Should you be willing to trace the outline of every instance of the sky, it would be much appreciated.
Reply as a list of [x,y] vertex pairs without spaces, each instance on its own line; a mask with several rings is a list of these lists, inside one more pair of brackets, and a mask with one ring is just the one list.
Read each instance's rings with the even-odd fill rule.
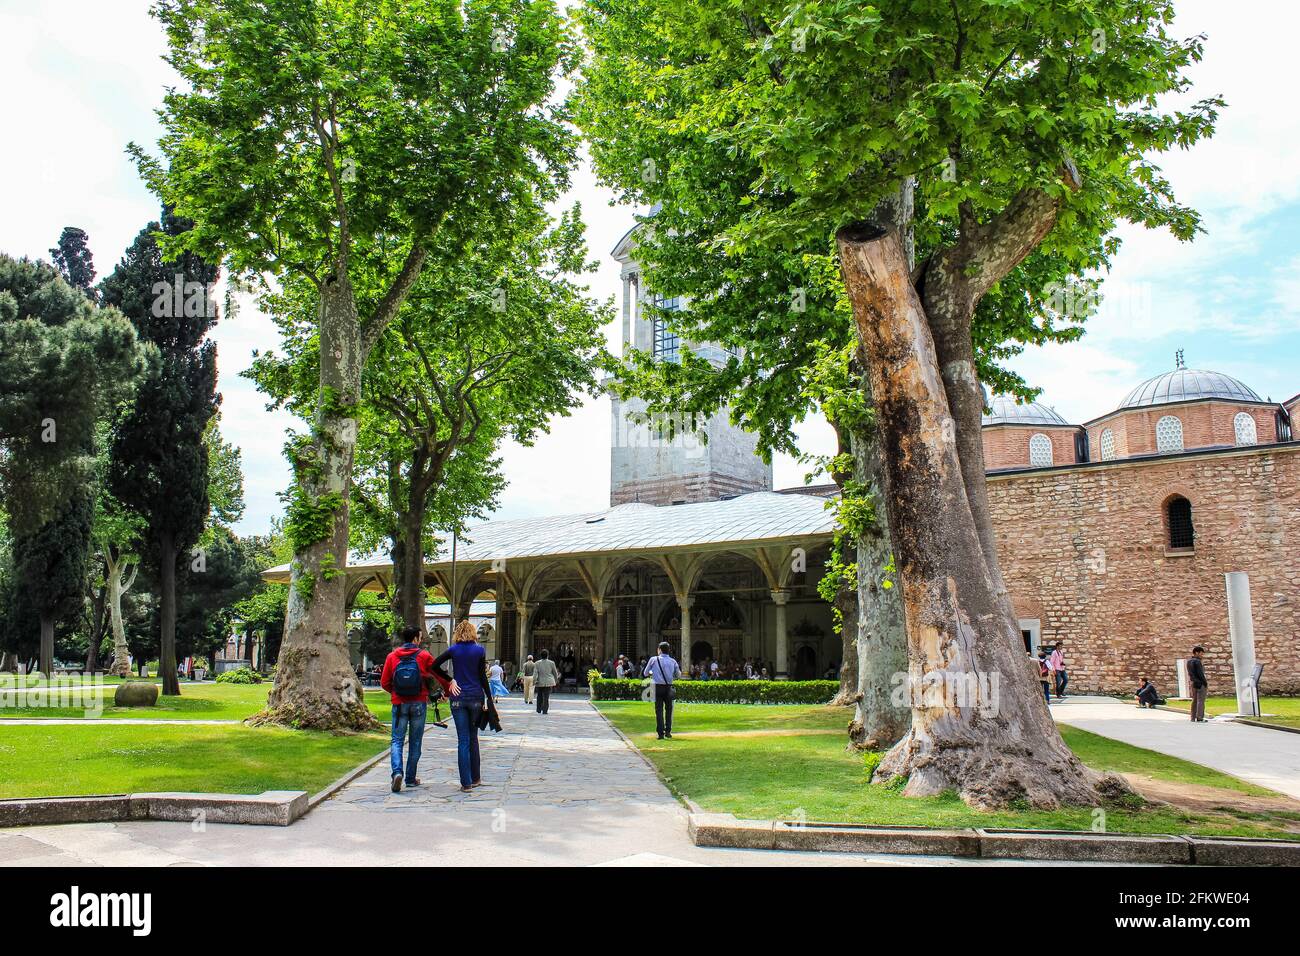
[[[1177,349],[1184,350],[1188,367],[1225,371],[1275,401],[1300,393],[1300,187],[1295,164],[1300,152],[1300,121],[1282,65],[1290,63],[1300,20],[1300,6],[1267,0],[1268,22],[1222,0],[1179,0],[1176,34],[1207,33],[1206,58],[1191,71],[1193,99],[1220,93],[1228,101],[1213,139],[1159,158],[1180,200],[1201,211],[1206,232],[1189,244],[1163,233],[1123,226],[1123,245],[1104,280],[1102,304],[1080,342],[1028,350],[1010,363],[1069,421],[1082,422],[1110,411],[1140,381],[1173,368]],[[152,147],[160,133],[154,111],[173,75],[162,59],[163,37],[144,0],[0,0],[0,89],[5,89],[4,146],[0,151],[0,253],[46,258],[65,224],[87,230],[100,278],[109,272],[140,228],[158,216],[157,200],[145,189],[124,149],[129,141]],[[265,409],[265,400],[240,373],[250,364],[252,350],[277,348],[277,333],[267,318],[247,304],[216,327],[223,434],[242,450],[247,508],[239,533],[262,533],[282,510],[278,495],[289,483],[282,448],[291,416]],[[597,510],[609,502],[609,399],[591,399],[527,448],[509,445],[503,455],[508,484],[495,517],[508,518]],[[608,255],[637,210],[615,204],[583,160],[566,201],[582,203],[590,251],[602,264],[589,286],[600,300],[621,294],[617,265]],[[809,422],[799,433],[804,452],[832,452],[832,434],[824,422]],[[783,456],[773,463],[777,488],[803,483],[805,467]],[[605,332],[617,346],[618,328],[612,323]]]

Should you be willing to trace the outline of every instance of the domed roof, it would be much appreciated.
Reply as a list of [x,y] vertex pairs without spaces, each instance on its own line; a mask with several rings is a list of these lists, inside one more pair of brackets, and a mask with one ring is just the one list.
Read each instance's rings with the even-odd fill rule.
[[1000,394],[992,397],[990,404],[991,412],[986,412],[982,418],[982,425],[1069,425],[1056,411],[1041,403],[1035,402],[1019,404],[1014,397]]
[[1221,372],[1180,368],[1147,380],[1135,388],[1120,405],[1120,409],[1144,407],[1213,398],[1249,402],[1262,402],[1260,396],[1250,388],[1238,380]]

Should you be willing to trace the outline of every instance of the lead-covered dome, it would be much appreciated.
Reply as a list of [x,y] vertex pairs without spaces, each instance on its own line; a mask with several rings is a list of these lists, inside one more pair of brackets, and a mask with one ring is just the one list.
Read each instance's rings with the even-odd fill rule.
[[1250,388],[1235,378],[1219,372],[1193,369],[1176,369],[1145,381],[1134,389],[1120,405],[1120,409],[1136,408],[1207,399],[1222,399],[1231,401],[1262,402],[1260,396]]
[[990,403],[990,411],[985,413],[982,418],[982,425],[1069,425],[1054,409],[1037,402],[1018,404],[1014,397],[1005,395],[994,395]]

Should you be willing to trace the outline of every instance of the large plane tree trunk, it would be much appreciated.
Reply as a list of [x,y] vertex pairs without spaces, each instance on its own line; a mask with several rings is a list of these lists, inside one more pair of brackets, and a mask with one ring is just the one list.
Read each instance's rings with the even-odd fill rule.
[[346,630],[348,502],[356,437],[356,421],[352,414],[359,397],[363,352],[355,300],[345,269],[323,286],[320,295],[320,393],[312,436],[294,452],[295,485],[287,528],[294,547],[284,633],[267,709],[251,719],[253,723],[274,722],[302,728],[360,730],[377,728],[378,723],[364,703],[364,693],[351,666]]
[[856,543],[858,624],[856,634],[858,673],[855,717],[849,726],[850,747],[861,750],[880,750],[893,744],[906,733],[911,717],[905,696],[900,697],[898,689],[907,672],[907,639],[899,593],[886,571],[892,558],[888,521],[881,486],[882,461],[877,432],[873,429],[854,432],[851,436],[856,475],[876,505],[876,524],[862,532]]
[[910,277],[904,248],[896,232],[869,223],[845,228],[837,236],[845,282],[868,367],[883,452],[884,493],[908,636],[912,729],[888,753],[877,771],[877,779],[907,778],[904,794],[924,797],[955,789],[973,807],[996,808],[1023,799],[1039,809],[1067,804],[1090,805],[1128,790],[1114,775],[1103,777],[1083,766],[1063,742],[1048,711],[1017,630],[986,557],[968,498],[952,419],[927,317]]

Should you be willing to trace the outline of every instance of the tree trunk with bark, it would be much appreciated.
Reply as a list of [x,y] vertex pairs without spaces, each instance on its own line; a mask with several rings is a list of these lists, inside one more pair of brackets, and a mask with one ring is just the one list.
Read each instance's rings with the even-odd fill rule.
[[[858,698],[858,671],[859,667],[857,647],[858,625],[857,589],[840,575],[833,603],[839,623],[842,649],[839,672],[839,689],[830,702],[830,706],[843,706],[856,705]],[[856,541],[851,539],[846,529],[831,546],[839,551],[838,558],[840,565],[848,565],[856,561]],[[849,454],[851,441],[848,428],[831,421],[836,432],[838,445],[837,457]],[[848,475],[834,470],[831,475],[843,497]]]
[[53,613],[41,613],[40,618],[39,670],[47,679],[53,677],[54,657],[55,620]]
[[1092,805],[1128,791],[1115,775],[1104,777],[1084,767],[1063,742],[1050,715],[1007,602],[984,551],[967,492],[952,418],[927,315],[911,280],[903,245],[896,231],[869,224],[843,228],[837,237],[845,283],[868,366],[884,460],[884,494],[907,629],[912,723],[908,734],[889,751],[876,774],[877,779],[907,778],[905,795],[928,796],[955,789],[973,807],[996,808],[1023,799],[1038,809],[1067,804]]
[[180,689],[177,667],[175,635],[176,619],[176,581],[177,551],[174,539],[170,534],[164,534],[159,538],[160,560],[160,659],[159,664],[162,680],[162,694],[167,695],[180,695]]
[[405,625],[423,630],[425,622],[424,615],[426,596],[424,581],[424,560],[423,547],[424,509],[419,502],[423,501],[423,495],[417,500],[414,496],[409,510],[397,516],[400,531],[393,543],[392,554],[395,587],[394,600],[394,609]]
[[123,580],[127,560],[121,556],[113,557],[111,553],[106,553],[106,568],[105,597],[114,644],[112,674],[122,678],[130,677],[130,656],[122,614],[122,597],[133,584],[139,567],[138,563],[131,564],[130,576]]
[[874,429],[851,435],[856,475],[876,505],[876,525],[863,532],[856,542],[858,627],[855,636],[859,674],[855,716],[849,727],[850,748],[860,750],[881,750],[898,741],[907,731],[911,717],[906,699],[899,696],[898,687],[907,670],[907,639],[898,587],[891,587],[886,572],[892,557],[888,522],[881,485],[882,464],[878,436]]
[[351,416],[359,397],[364,353],[353,291],[344,267],[320,289],[320,389],[313,435],[295,454],[295,505],[290,514],[291,534],[295,541],[283,639],[278,657],[276,676],[266,710],[249,720],[254,723],[273,722],[304,728],[338,730],[369,730],[380,726],[364,703],[364,692],[352,668],[346,632],[348,500],[356,438],[356,420]]

